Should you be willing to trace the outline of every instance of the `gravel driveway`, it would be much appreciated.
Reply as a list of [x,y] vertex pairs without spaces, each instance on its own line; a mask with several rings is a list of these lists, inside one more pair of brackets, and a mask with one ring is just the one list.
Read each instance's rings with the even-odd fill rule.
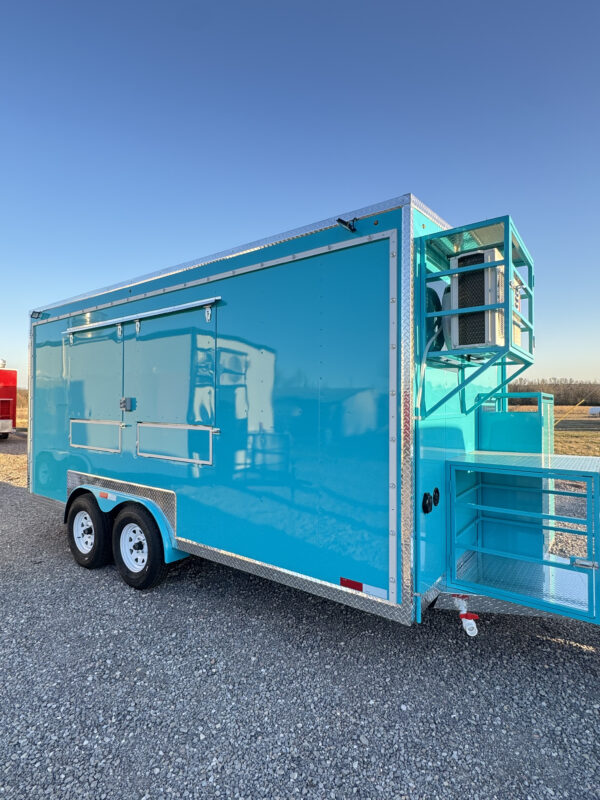
[[24,485],[25,439],[17,436],[0,443],[0,798],[113,798],[117,800],[171,798],[436,798],[468,800],[600,797],[600,629],[566,620],[485,616],[477,639],[466,638],[454,613],[430,612],[422,625],[411,629],[217,565],[192,558],[175,566],[163,586],[141,594],[123,584],[112,566],[92,573],[77,566],[69,553],[59,505],[28,495]]

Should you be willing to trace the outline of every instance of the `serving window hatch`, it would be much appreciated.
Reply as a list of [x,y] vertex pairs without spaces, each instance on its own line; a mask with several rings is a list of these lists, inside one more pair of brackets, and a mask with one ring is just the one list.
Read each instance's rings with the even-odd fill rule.
[[70,418],[70,446],[103,453],[123,453],[138,457],[205,465],[213,464],[213,436],[216,432],[215,390],[216,372],[216,317],[214,307],[220,298],[216,297],[190,303],[96,322],[67,329]]

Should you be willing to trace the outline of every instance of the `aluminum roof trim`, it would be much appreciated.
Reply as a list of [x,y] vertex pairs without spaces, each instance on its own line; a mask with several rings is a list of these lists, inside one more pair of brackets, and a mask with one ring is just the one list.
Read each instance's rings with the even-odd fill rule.
[[99,288],[87,293],[76,295],[33,310],[30,315],[34,313],[42,313],[65,305],[90,299],[109,292],[130,288],[146,282],[204,266],[221,260],[225,260],[239,255],[331,228],[337,226],[337,218],[361,219],[375,214],[394,210],[410,203],[442,228],[447,229],[451,226],[412,194],[408,193],[392,199],[351,211],[301,227],[209,255],[160,270],[149,273],[118,283]]

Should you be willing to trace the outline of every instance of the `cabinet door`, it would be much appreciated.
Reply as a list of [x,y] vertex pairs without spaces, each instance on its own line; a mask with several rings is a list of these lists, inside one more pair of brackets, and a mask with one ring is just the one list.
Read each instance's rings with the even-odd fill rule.
[[72,447],[119,452],[121,448],[121,420],[120,399],[122,394],[123,374],[123,346],[117,326],[74,333],[68,342],[68,385],[70,416],[70,443]]
[[124,332],[124,396],[130,399],[131,411],[124,414],[124,420],[136,433],[134,448],[138,456],[196,463],[212,463],[212,437],[215,424],[215,353],[216,309],[200,307],[151,317],[126,324]]

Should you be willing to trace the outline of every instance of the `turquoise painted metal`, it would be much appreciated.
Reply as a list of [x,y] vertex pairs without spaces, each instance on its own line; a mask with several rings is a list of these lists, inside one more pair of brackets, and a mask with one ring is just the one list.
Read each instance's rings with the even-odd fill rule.
[[[106,514],[134,501],[142,504],[157,518],[167,563],[195,552],[410,624],[441,591],[474,594],[598,622],[598,463],[557,463],[553,454],[552,397],[542,395],[534,412],[514,412],[506,384],[533,361],[533,262],[509,216],[452,229],[411,194],[383,204],[36,311],[31,327],[30,489],[35,493],[68,503],[75,492],[89,491]],[[472,276],[486,273],[483,300],[470,305],[457,301]],[[485,328],[485,341],[465,343],[462,317]],[[523,453],[539,453],[536,463],[522,466]],[[485,264],[451,259],[479,257],[485,251]],[[579,503],[578,511],[563,510],[564,503]],[[161,498],[173,497],[168,514]]]

